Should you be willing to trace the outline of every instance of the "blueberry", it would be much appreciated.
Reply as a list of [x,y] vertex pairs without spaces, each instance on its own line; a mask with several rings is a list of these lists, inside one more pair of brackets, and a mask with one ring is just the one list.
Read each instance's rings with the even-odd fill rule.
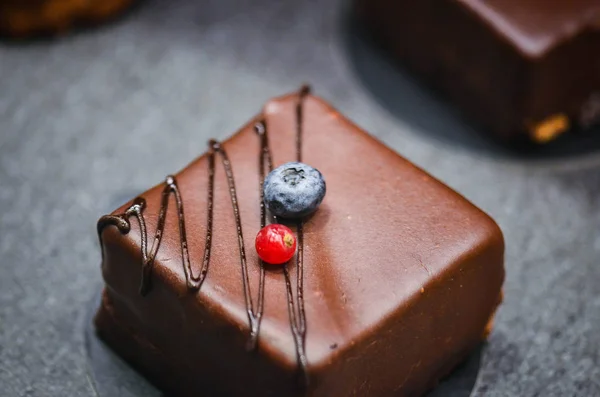
[[304,217],[314,212],[318,207],[324,198],[326,191],[326,184],[323,175],[316,169],[303,163],[297,162],[291,162],[282,165],[269,173],[265,179],[263,188],[264,190],[264,201],[266,206],[272,214],[282,218],[292,219],[296,219]]

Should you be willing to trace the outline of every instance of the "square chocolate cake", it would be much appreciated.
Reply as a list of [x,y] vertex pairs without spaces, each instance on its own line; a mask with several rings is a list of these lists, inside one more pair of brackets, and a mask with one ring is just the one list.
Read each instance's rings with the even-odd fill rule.
[[[102,303],[95,319],[98,334],[114,350],[170,396],[389,396],[420,395],[433,387],[485,339],[501,297],[504,246],[502,234],[495,222],[470,202],[351,123],[327,103],[304,88],[298,92],[268,101],[262,112],[225,142],[210,141],[206,153],[181,171],[99,221],[98,228],[102,250],[102,272],[105,282]],[[263,199],[265,177],[275,166],[298,160],[317,168],[327,182],[326,196],[315,213],[290,223],[278,220]],[[257,236],[263,225],[286,223],[297,244],[291,260],[281,265],[268,265],[259,258]]]
[[357,0],[357,13],[383,45],[407,66],[423,77],[426,82],[443,93],[473,120],[477,121],[486,131],[504,139],[517,140],[524,137],[539,143],[547,142],[570,130],[586,129],[600,122],[600,2],[593,0],[548,1],[542,0]]

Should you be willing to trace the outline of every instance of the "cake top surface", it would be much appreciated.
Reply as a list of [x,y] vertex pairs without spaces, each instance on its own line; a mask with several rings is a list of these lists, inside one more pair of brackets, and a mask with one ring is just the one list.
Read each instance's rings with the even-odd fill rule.
[[[313,365],[325,364],[340,349],[349,347],[396,312],[402,310],[427,293],[429,287],[447,273],[491,246],[503,248],[501,231],[491,219],[461,196],[424,172],[351,123],[318,97],[308,95],[305,100],[303,112],[302,161],[320,170],[327,180],[327,194],[319,210],[304,223],[304,296],[307,326],[306,349],[308,361]],[[244,298],[236,223],[226,176],[220,157],[215,155],[214,214],[212,233],[212,248],[207,276],[194,300],[199,307],[207,307],[218,312],[242,329],[248,329],[248,318]],[[259,168],[260,140],[253,127],[254,120],[221,145],[229,158],[235,180],[251,293],[255,303],[258,291],[260,264],[253,244],[261,223],[259,184]],[[190,261],[193,273],[198,274],[202,265],[207,227],[207,204],[209,157],[204,154],[176,176],[184,208]],[[259,348],[294,367],[296,358],[287,305],[286,285],[281,270],[268,269],[265,276],[264,311],[259,339]],[[296,94],[270,100],[260,116],[266,123],[274,167],[296,159]],[[178,219],[172,196],[162,239],[154,266],[153,283],[163,282],[179,296],[188,295],[183,267]],[[163,188],[162,184],[143,194],[147,204],[144,214],[150,237],[156,229]],[[137,224],[133,221],[131,231],[123,236],[112,230],[113,238],[125,238],[129,246],[139,251],[141,234]],[[294,260],[288,265],[294,287],[296,282],[296,264]],[[130,203],[115,212],[122,213]]]
[[550,1],[546,0],[457,0],[474,11],[489,23],[497,32],[505,37],[523,53],[530,56],[538,56],[547,52],[558,44],[571,38],[587,29],[600,29],[600,2],[593,0]]

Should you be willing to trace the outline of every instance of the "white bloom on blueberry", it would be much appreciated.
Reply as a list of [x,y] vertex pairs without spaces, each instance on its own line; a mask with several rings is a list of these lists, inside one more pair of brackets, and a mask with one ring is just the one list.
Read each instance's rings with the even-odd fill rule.
[[273,215],[283,218],[290,219],[296,219],[304,217],[314,212],[322,202],[326,192],[326,184],[323,175],[316,169],[306,164],[298,162],[289,162],[275,169],[269,173],[265,179],[263,187],[265,205]]

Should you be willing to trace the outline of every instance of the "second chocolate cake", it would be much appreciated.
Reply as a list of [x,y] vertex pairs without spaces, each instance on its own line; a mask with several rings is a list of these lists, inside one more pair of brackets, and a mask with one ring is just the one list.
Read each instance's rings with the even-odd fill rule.
[[482,126],[485,131],[507,140],[518,140],[524,137],[539,143],[547,142],[570,130],[589,128],[600,121],[600,2],[593,0],[550,1],[541,0],[357,0],[357,13],[384,46],[432,86],[439,90],[455,103],[461,111]]
[[[114,350],[142,372],[151,381],[171,396],[399,396],[424,394],[459,363],[487,336],[500,296],[504,277],[502,233],[494,222],[471,203],[352,124],[327,103],[303,90],[269,101],[262,112],[224,143],[210,141],[207,152],[181,171],[99,221],[98,228],[103,254],[102,269],[105,285],[102,303],[95,319],[97,332]],[[285,266],[269,266],[260,261],[253,244],[261,227],[276,220],[262,202],[263,180],[271,169],[289,161],[302,161],[318,169],[326,181],[326,195],[317,211],[302,221],[289,223],[298,246],[294,256]]]

